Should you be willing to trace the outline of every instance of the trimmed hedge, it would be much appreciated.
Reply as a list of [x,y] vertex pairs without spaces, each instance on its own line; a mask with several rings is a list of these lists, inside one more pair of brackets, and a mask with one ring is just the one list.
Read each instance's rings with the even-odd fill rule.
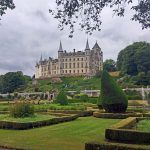
[[102,74],[101,83],[101,89],[100,100],[99,98],[101,105],[102,103],[102,107],[107,111],[105,112],[114,113],[124,113],[126,111],[128,104],[128,103],[125,93],[123,91],[115,81],[108,73],[108,72],[104,70]]
[[130,117],[126,119],[113,126],[111,127],[113,128],[109,128],[105,130],[105,138],[112,141],[123,142],[128,142],[132,143],[145,144],[143,143],[149,144],[150,142],[150,132],[145,132],[133,130],[132,131],[132,127],[135,126],[138,120],[139,119],[135,118]]
[[89,110],[91,111],[87,111],[73,110],[49,110],[51,111],[47,111],[53,114],[55,113],[68,114],[76,114],[80,117],[92,116],[93,115],[93,111]]
[[111,113],[99,112],[95,112],[94,111],[93,116],[97,118],[101,118],[116,119],[124,119],[130,117],[141,117],[144,115],[140,113],[135,113],[131,112],[127,113]]
[[92,142],[90,143],[85,143],[85,150],[149,150],[149,149],[148,145],[147,148],[142,146],[143,145],[131,145],[119,143],[115,144],[117,143],[109,143],[111,142],[107,143],[106,142],[102,143],[98,143]]
[[22,123],[14,122],[4,121],[0,121],[0,128],[3,129],[10,129],[21,130],[30,129],[32,128],[45,126],[59,123],[64,122],[70,121],[74,120],[78,118],[78,115],[72,115],[68,116],[56,118],[54,118],[47,120],[40,121],[34,122]]

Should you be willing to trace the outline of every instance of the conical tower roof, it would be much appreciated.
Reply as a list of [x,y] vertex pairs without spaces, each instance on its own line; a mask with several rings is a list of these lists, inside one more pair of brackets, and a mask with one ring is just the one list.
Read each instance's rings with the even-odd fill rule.
[[93,48],[91,49],[101,49],[97,42],[97,40]]
[[60,44],[58,52],[62,52],[63,50],[61,41],[60,40]]
[[85,50],[89,50],[90,49],[88,40],[87,38],[86,46]]

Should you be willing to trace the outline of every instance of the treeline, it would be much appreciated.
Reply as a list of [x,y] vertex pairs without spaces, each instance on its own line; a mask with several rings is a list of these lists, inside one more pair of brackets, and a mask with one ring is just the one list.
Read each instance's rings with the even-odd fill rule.
[[119,52],[118,57],[116,63],[114,60],[110,59],[107,59],[104,63],[104,67],[103,65],[104,70],[106,70],[110,72],[113,71],[120,71],[120,76],[123,77],[123,82],[131,82],[137,85],[150,85],[150,43],[142,42],[136,42],[131,45],[128,46],[124,49]]
[[16,72],[9,72],[4,75],[1,75],[0,78],[0,93],[4,93],[3,94],[7,93],[11,93],[18,89],[22,89],[26,87],[29,81],[31,81],[31,77],[24,75],[22,75],[24,74],[20,71]]

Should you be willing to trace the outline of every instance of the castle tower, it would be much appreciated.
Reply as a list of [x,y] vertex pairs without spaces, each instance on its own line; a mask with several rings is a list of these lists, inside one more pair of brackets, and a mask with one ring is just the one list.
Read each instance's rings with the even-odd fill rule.
[[85,51],[86,53],[86,55],[90,55],[90,49],[88,39],[87,39]]
[[100,46],[98,45],[97,40],[96,42],[92,49],[95,50],[101,50]]
[[58,58],[60,58],[62,53],[63,53],[63,50],[61,40],[60,43],[58,51]]

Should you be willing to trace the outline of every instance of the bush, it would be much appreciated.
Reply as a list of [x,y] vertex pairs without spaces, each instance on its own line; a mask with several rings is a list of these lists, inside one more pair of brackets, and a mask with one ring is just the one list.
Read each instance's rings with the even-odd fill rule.
[[128,102],[125,94],[122,90],[112,78],[108,73],[107,71],[103,71],[101,81],[101,94],[100,98],[102,102],[102,106],[106,111],[107,112],[118,113],[122,113],[126,111],[128,104]]
[[34,115],[34,108],[31,104],[23,102],[18,102],[14,104],[13,105],[10,109],[10,116],[14,117],[15,118],[22,118],[32,116]]
[[56,102],[60,104],[61,105],[68,105],[68,101],[67,97],[64,92],[65,91],[61,91],[58,95],[56,99]]
[[80,100],[84,102],[88,102],[89,98],[88,95],[84,94],[80,96]]
[[97,104],[99,109],[103,109],[102,104],[102,100],[100,95],[97,100]]

